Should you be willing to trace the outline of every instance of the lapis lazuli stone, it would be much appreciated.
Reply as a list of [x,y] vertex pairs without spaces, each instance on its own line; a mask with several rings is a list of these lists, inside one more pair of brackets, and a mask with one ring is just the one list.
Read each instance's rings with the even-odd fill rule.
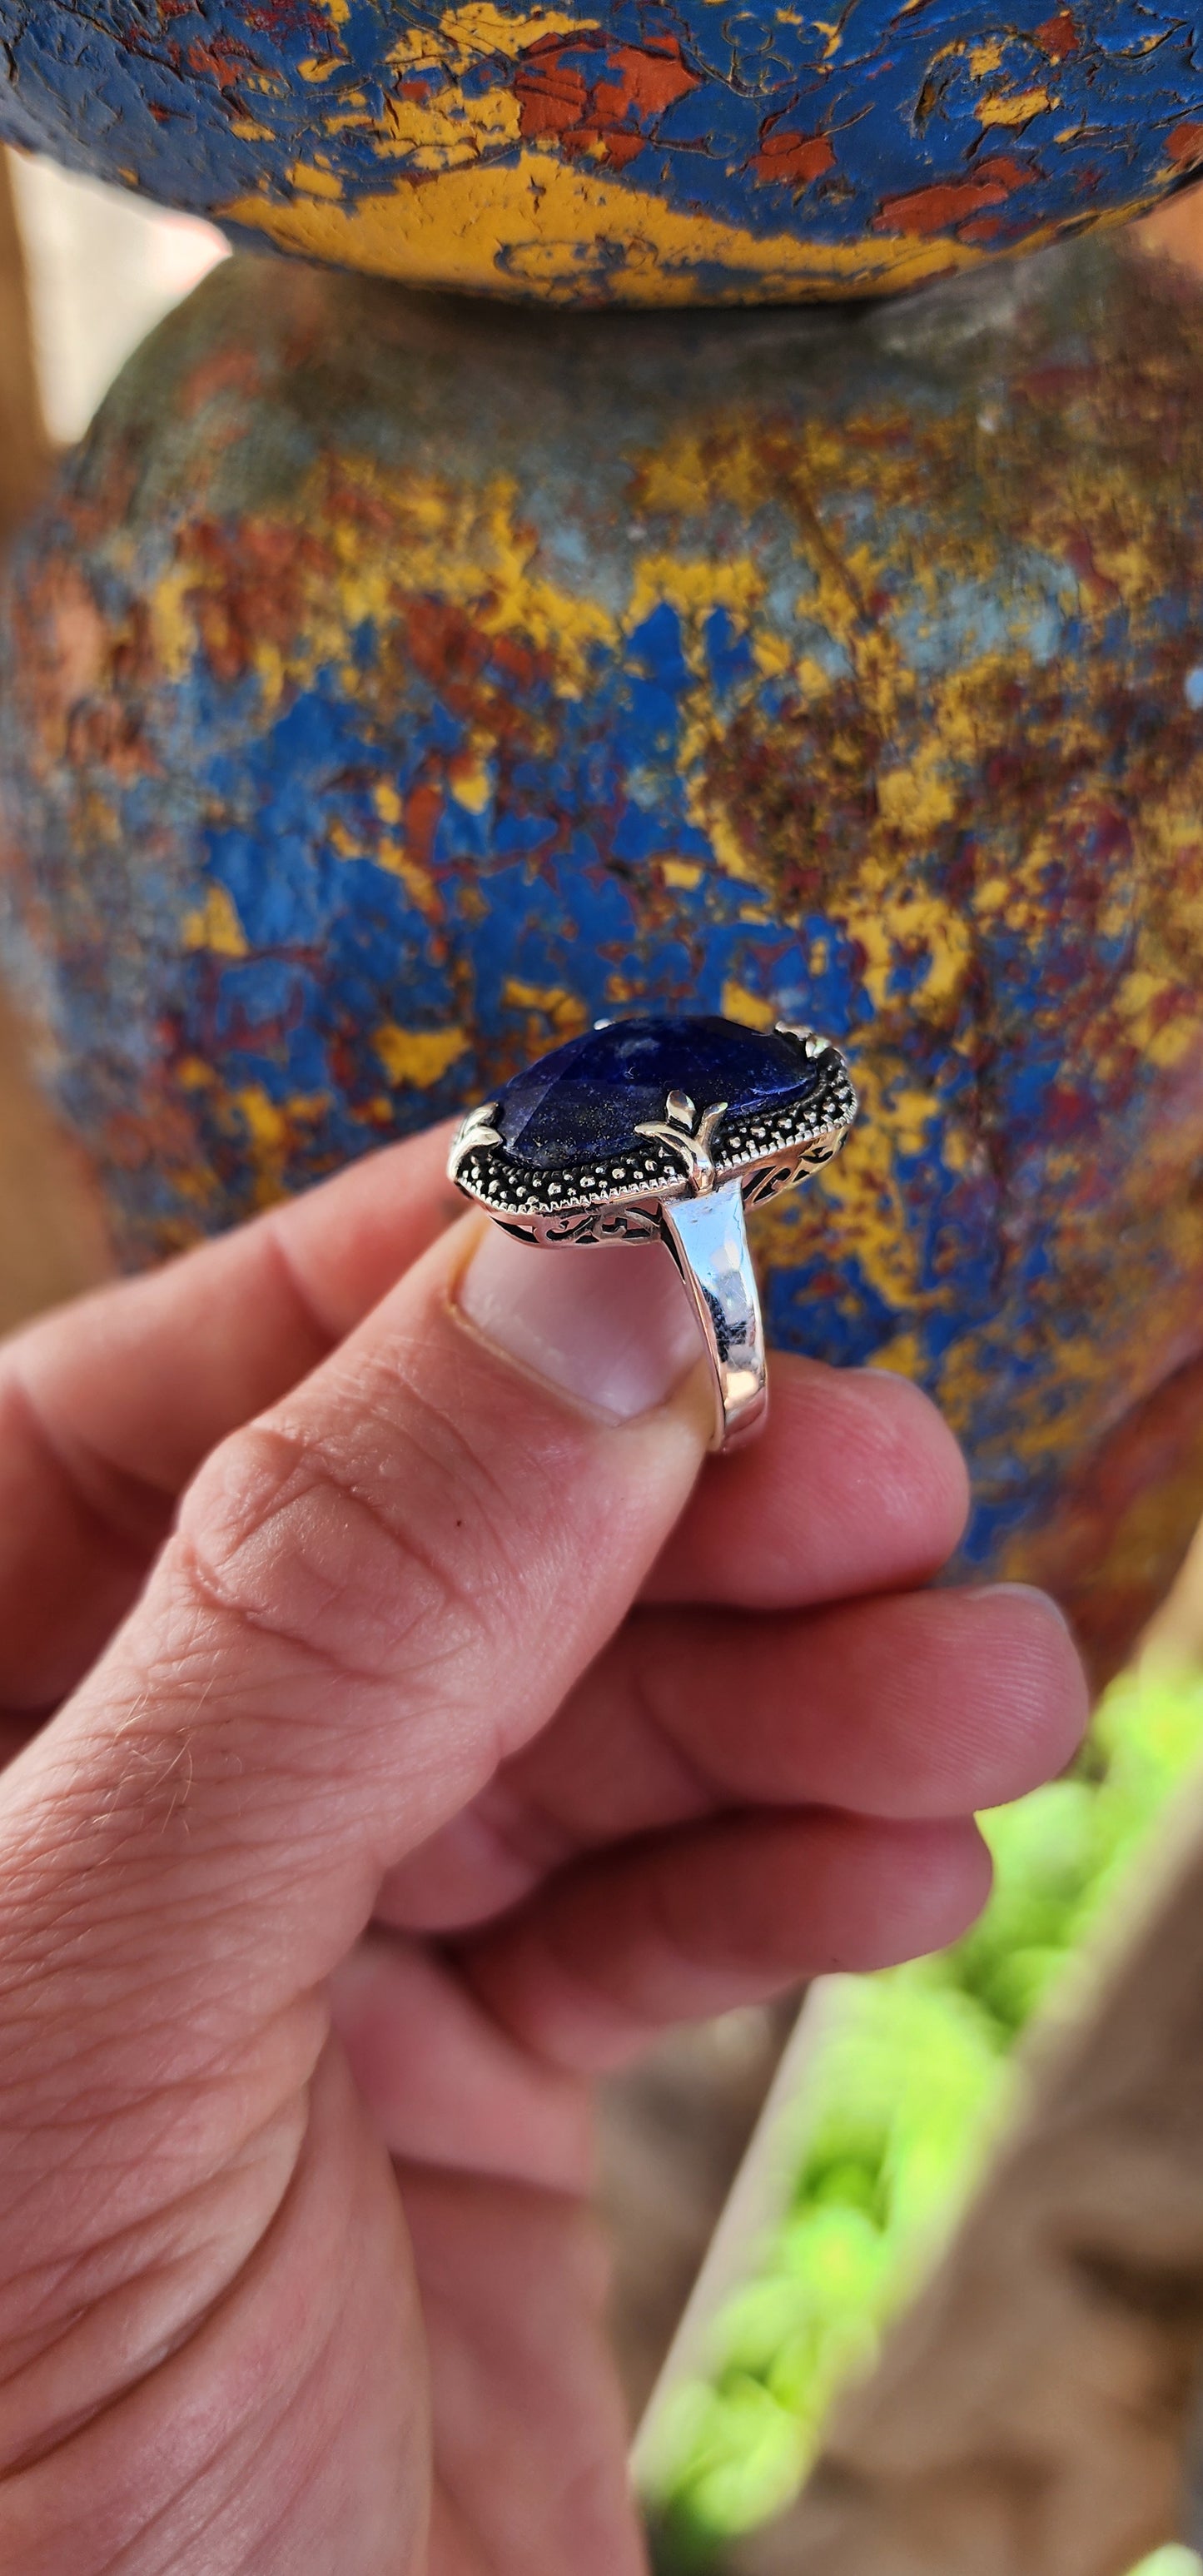
[[581,1159],[621,1155],[639,1142],[636,1130],[643,1122],[663,1120],[670,1091],[686,1092],[699,1114],[723,1101],[733,1115],[805,1101],[821,1086],[822,1065],[807,1061],[796,1042],[712,1015],[687,1018],[634,1018],[591,1030],[548,1054],[511,1081],[501,1094],[495,1123],[511,1156],[537,1170],[551,1170]]

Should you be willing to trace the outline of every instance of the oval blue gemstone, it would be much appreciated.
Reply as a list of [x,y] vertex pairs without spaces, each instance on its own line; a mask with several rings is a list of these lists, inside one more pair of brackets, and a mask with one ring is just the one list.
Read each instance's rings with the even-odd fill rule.
[[663,1119],[670,1091],[685,1091],[699,1112],[725,1101],[732,1115],[790,1101],[800,1104],[821,1087],[823,1061],[808,1062],[796,1041],[782,1035],[757,1031],[715,1015],[690,1018],[634,1018],[590,1031],[548,1054],[512,1080],[501,1093],[495,1123],[511,1156],[535,1169],[549,1170],[576,1160],[621,1154],[640,1142],[635,1130],[644,1122]]

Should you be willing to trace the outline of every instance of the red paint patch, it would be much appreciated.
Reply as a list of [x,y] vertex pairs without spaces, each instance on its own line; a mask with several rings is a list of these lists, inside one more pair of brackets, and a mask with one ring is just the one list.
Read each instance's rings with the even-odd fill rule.
[[644,148],[646,138],[638,132],[609,133],[605,138],[606,157],[611,166],[622,169],[635,159]]
[[266,34],[277,41],[310,36],[328,41],[330,21],[324,15],[319,0],[256,0],[244,10],[247,28]]
[[307,534],[299,540],[280,524],[247,517],[235,533],[218,519],[198,516],[191,534],[188,566],[197,576],[184,593],[195,624],[201,652],[212,673],[223,683],[239,682],[254,665],[256,652],[264,641],[282,647],[296,628],[306,575],[316,572],[328,577],[328,559],[319,540]]
[[254,67],[254,59],[247,48],[228,37],[218,35],[210,41],[195,41],[187,47],[185,56],[189,69],[200,78],[210,77],[220,90],[229,90]]
[[588,90],[583,74],[573,67],[560,64],[555,58],[556,39],[541,40],[552,50],[552,59],[544,63],[523,65],[514,82],[520,109],[520,131],[525,140],[550,134],[563,137],[582,123],[588,104]]
[[1005,202],[1014,190],[1025,185],[1030,174],[1010,157],[998,156],[979,163],[973,179],[938,184],[883,201],[873,226],[874,231],[926,236],[945,231],[995,205]]
[[782,128],[777,118],[768,118],[760,127],[760,149],[751,164],[761,182],[784,182],[797,187],[811,183],[834,165],[835,154],[828,137],[823,134],[805,135],[796,129]]
[[183,382],[181,393],[181,414],[190,416],[224,393],[232,392],[255,399],[260,392],[260,373],[255,353],[231,343],[228,348],[206,355],[189,371]]
[[1167,138],[1166,148],[1169,159],[1177,166],[1183,166],[1203,157],[1203,123],[1187,121],[1173,129]]
[[406,845],[410,855],[419,866],[429,867],[433,859],[435,838],[443,810],[443,799],[440,789],[432,783],[418,783],[411,790],[405,802],[404,819]]
[[1096,602],[1105,605],[1120,598],[1117,583],[1099,567],[1091,540],[1084,530],[1076,528],[1067,532],[1064,542],[1065,558],[1081,586]]
[[1079,49],[1080,38],[1071,10],[1064,8],[1049,18],[1034,30],[1035,40],[1049,59],[1058,63],[1065,60]]
[[1042,368],[1031,369],[1015,379],[1015,397],[1023,397],[1038,405],[1049,405],[1059,410],[1076,397],[1090,397],[1096,388],[1096,378],[1090,367],[1068,364],[1051,364]]
[[[597,149],[614,167],[623,168],[639,154],[665,110],[699,84],[698,77],[686,66],[676,38],[657,39],[646,46],[589,44],[577,36],[554,35],[537,40],[522,57],[514,82],[523,140],[554,138],[569,158]],[[597,77],[590,76],[590,57],[597,63]]]
[[594,111],[624,119],[630,109],[650,118],[658,115],[700,83],[683,61],[680,44],[676,38],[665,38],[646,47],[618,46],[607,57],[607,67],[616,76],[598,84],[594,94]]

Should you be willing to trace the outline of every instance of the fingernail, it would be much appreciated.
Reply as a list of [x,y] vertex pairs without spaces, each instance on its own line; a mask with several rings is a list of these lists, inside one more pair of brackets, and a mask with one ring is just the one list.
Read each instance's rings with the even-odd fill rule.
[[701,1356],[701,1335],[668,1250],[658,1244],[537,1249],[515,1240],[490,1223],[459,1283],[458,1304],[477,1331],[511,1358],[612,1421],[630,1420],[663,1402]]
[[957,1587],[965,1598],[972,1600],[996,1600],[1010,1596],[1023,1599],[1036,1605],[1057,1622],[1067,1633],[1071,1633],[1067,1615],[1051,1594],[1039,1587],[1022,1582],[1000,1581],[971,1586]]

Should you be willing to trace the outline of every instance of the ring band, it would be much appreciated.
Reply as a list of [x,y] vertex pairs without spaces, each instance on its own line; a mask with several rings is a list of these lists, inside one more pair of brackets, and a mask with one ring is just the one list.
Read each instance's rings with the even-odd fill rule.
[[767,1413],[768,1397],[763,1323],[745,1221],[743,1195],[738,1178],[710,1192],[663,1203],[661,1210],[662,1233],[694,1304],[710,1366],[716,1403],[716,1422],[710,1445],[715,1449],[729,1447],[759,1430]]
[[811,1177],[838,1153],[856,1114],[856,1096],[839,1049],[810,1030],[781,1023],[770,1033],[712,1016],[605,1021],[538,1060],[465,1118],[451,1147],[450,1179],[510,1234],[544,1249],[660,1239],[672,1254],[694,1304],[715,1390],[714,1449],[729,1447],[762,1428],[768,1407],[763,1327],[744,1211]]

